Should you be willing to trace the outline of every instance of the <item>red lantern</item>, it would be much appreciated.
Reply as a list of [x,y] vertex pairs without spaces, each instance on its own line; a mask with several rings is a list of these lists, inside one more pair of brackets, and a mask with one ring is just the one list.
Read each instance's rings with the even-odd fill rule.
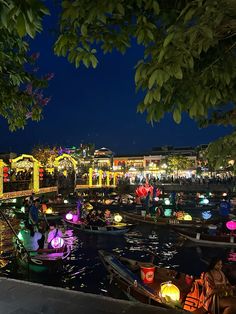
[[8,182],[8,179],[6,178],[3,179],[4,182]]
[[43,168],[39,168],[39,172],[42,173],[44,172],[44,169]]
[[3,172],[6,173],[8,172],[8,167],[3,167]]

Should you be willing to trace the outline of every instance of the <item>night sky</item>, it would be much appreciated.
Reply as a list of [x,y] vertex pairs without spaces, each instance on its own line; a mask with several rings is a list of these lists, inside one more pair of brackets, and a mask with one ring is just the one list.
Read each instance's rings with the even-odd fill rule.
[[52,99],[44,109],[44,119],[39,122],[29,122],[25,129],[13,132],[9,131],[6,121],[2,118],[0,120],[1,146],[1,152],[8,151],[20,153],[30,153],[34,145],[42,145],[77,146],[81,143],[94,143],[96,148],[105,147],[109,148],[117,154],[134,153],[147,153],[152,147],[165,145],[182,146],[194,146],[208,143],[213,140],[228,133],[230,129],[221,127],[211,127],[200,130],[195,123],[185,115],[180,125],[175,124],[171,115],[167,115],[160,123],[153,126],[146,123],[146,115],[137,113],[136,108],[143,95],[135,93],[134,74],[134,66],[142,55],[142,49],[135,45],[123,56],[116,52],[105,55],[99,54],[99,64],[96,69],[87,69],[83,65],[77,69],[64,58],[60,58],[54,55],[53,50],[54,38],[50,30],[55,27],[55,16],[45,18],[44,24],[44,32],[38,35],[32,44],[32,52],[40,52],[39,64],[40,70],[44,74],[53,72],[56,76],[49,83],[49,88],[44,93]]

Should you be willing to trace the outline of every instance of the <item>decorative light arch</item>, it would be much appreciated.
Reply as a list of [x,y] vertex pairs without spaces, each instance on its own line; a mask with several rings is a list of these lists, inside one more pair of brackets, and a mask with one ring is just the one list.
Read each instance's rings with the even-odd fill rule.
[[[32,166],[33,170],[33,190],[34,192],[38,192],[39,190],[39,168],[40,164],[38,160],[33,157],[32,155],[23,154],[11,160],[11,166],[12,168],[16,168],[18,163],[22,161],[22,165],[25,158],[30,160],[28,165],[30,169],[31,167]],[[32,163],[32,165],[31,164],[29,163]]]
[[64,159],[68,159],[71,163],[73,166],[74,170],[76,170],[77,165],[77,161],[72,157],[68,154],[65,154],[65,153],[55,158],[54,162],[54,166],[57,167],[61,166],[60,165],[60,161]]

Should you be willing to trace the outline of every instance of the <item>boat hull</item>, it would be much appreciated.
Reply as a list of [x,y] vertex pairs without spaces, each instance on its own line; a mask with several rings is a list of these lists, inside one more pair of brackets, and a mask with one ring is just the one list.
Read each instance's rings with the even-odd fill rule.
[[121,235],[127,232],[131,229],[132,225],[116,226],[111,225],[102,227],[98,226],[87,225],[79,223],[72,222],[65,219],[64,218],[64,222],[69,226],[77,230],[90,233],[98,234]]

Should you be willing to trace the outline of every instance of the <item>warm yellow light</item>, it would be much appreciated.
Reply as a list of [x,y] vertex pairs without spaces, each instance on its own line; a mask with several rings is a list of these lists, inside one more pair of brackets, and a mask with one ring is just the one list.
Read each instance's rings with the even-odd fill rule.
[[50,207],[48,208],[47,208],[45,212],[47,213],[45,214],[52,214],[53,212],[52,208]]
[[184,220],[191,221],[192,220],[192,216],[188,214],[185,214],[184,216]]
[[120,223],[122,220],[123,219],[121,215],[119,214],[115,214],[114,217],[114,219],[116,223]]
[[176,286],[170,282],[165,282],[161,284],[161,289],[160,291],[161,297],[165,298],[168,302],[168,298],[169,298],[173,301],[179,301],[180,297],[180,291],[177,286]]

